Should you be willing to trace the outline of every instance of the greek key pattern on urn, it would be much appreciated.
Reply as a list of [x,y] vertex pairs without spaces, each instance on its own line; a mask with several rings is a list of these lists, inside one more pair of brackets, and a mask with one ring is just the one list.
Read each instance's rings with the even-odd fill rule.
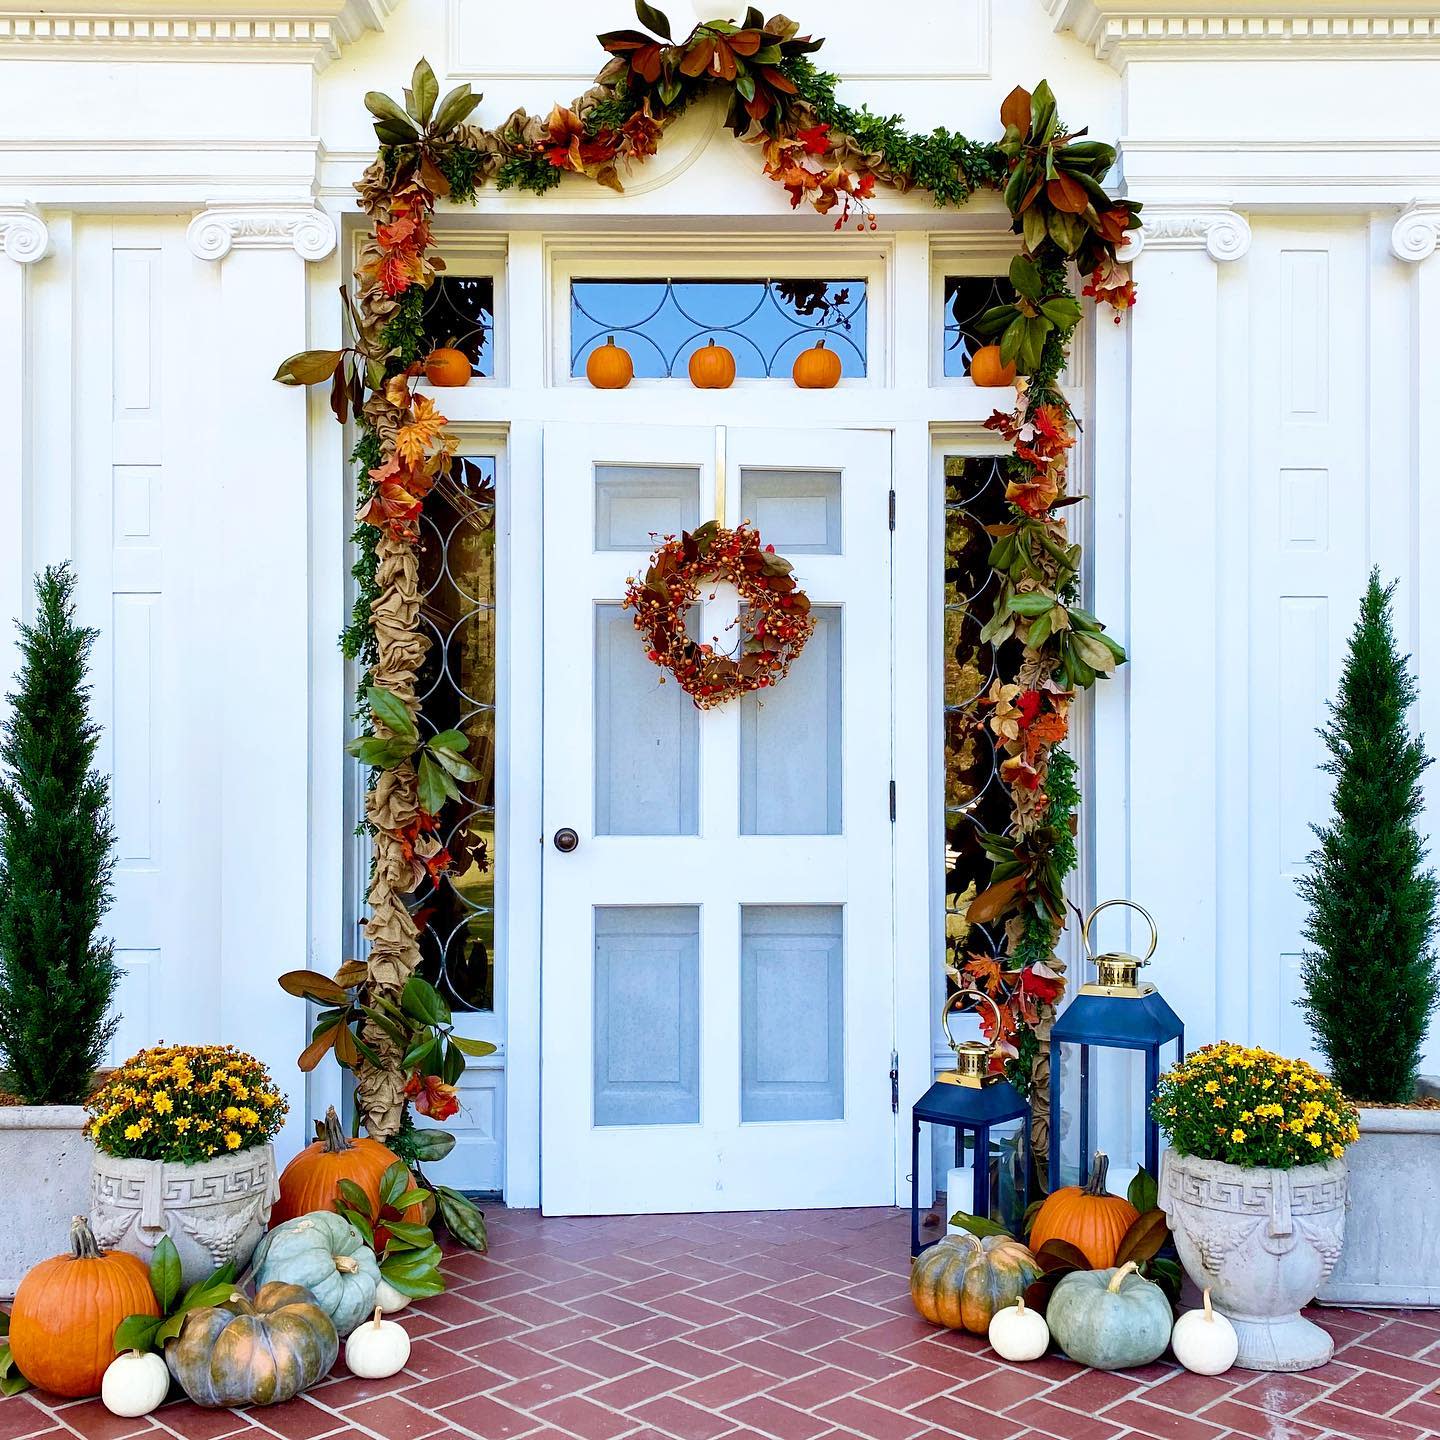
[[330,216],[313,205],[232,205],[210,207],[192,219],[187,231],[187,242],[191,252],[201,259],[219,261],[233,250],[291,248],[305,261],[319,261],[331,254],[337,243],[337,229]]
[[1214,1175],[1205,1175],[1173,1165],[1166,1172],[1167,1187],[1173,1199],[1203,1209],[1248,1216],[1270,1216],[1276,1200],[1274,1189],[1276,1182],[1288,1186],[1288,1210],[1290,1215],[1321,1215],[1343,1208],[1346,1194],[1345,1172],[1314,1179],[1272,1181],[1272,1172],[1260,1170],[1240,1181],[1234,1181]]
[[1226,207],[1171,207],[1147,201],[1141,212],[1143,227],[1120,254],[1121,259],[1132,259],[1145,249],[1204,249],[1217,263],[1238,260],[1248,252],[1252,238],[1250,226],[1243,215]]
[[0,207],[0,245],[9,259],[20,264],[31,264],[41,259],[48,253],[50,240],[49,231],[38,210],[32,205]]
[[1390,240],[1390,250],[1397,259],[1417,264],[1434,254],[1440,241],[1440,202],[1416,202],[1402,212],[1392,228]]

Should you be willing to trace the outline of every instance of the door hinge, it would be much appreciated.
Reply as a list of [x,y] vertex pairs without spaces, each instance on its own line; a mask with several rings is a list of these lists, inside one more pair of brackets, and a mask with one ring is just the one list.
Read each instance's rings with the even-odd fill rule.
[[891,1055],[889,1076],[892,1113],[898,1113],[899,1105],[899,1070],[898,1065],[899,1059],[897,1051],[892,1049]]
[[893,532],[896,527],[896,493],[894,489],[890,489],[888,499],[888,529]]
[[893,778],[889,783],[889,817],[892,823],[896,820],[897,808],[897,789],[895,780]]

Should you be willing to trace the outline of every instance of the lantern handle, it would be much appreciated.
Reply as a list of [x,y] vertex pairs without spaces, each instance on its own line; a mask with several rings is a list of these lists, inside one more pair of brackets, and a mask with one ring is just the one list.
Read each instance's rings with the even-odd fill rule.
[[956,1004],[971,996],[989,1005],[995,1014],[996,1034],[998,1038],[1002,1027],[1002,1017],[998,1005],[992,998],[975,988],[971,987],[958,991],[948,1000],[942,1013],[942,1026],[946,1040],[953,1052],[958,1050],[958,1044],[954,1039],[950,1029],[949,1019],[951,1012],[965,1007]]
[[1149,946],[1139,963],[1146,964],[1154,955],[1158,942],[1158,931],[1152,916],[1139,903],[1126,899],[1111,899],[1096,905],[1084,920],[1082,927],[1082,942],[1087,957],[1093,961],[1098,959],[1091,948],[1090,939],[1091,926],[1102,911],[1112,907],[1128,908],[1138,913],[1145,921],[1149,927],[1151,937]]

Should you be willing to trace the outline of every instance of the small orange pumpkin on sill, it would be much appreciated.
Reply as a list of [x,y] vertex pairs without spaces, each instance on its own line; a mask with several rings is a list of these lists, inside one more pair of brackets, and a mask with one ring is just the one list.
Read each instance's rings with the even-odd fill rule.
[[792,378],[797,388],[810,389],[833,389],[841,379],[842,361],[836,352],[826,349],[825,340],[822,336],[815,345],[803,351],[797,356],[792,369]]
[[732,352],[724,346],[717,345],[712,337],[707,345],[696,350],[691,354],[688,364],[688,371],[692,383],[696,388],[709,389],[728,389],[736,377],[736,364]]
[[429,385],[442,388],[458,388],[467,384],[474,373],[469,359],[461,350],[448,346],[434,349],[424,360],[424,372]]
[[1004,364],[1001,359],[1000,346],[988,345],[977,350],[972,357],[970,375],[973,382],[979,387],[992,388],[1014,386],[1017,370],[1015,363]]
[[603,389],[618,389],[627,387],[634,375],[633,361],[628,351],[616,345],[614,335],[609,335],[605,344],[592,350],[586,361],[586,378],[593,387]]

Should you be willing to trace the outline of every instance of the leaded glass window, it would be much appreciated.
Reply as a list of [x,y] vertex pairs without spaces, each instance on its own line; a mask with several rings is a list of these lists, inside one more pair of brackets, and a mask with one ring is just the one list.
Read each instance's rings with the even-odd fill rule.
[[461,459],[427,499],[422,519],[419,561],[423,625],[432,645],[416,681],[426,735],[456,727],[468,737],[467,758],[481,778],[462,786],[462,800],[447,802],[440,817],[440,837],[454,862],[438,884],[427,880],[406,900],[420,927],[422,971],[456,1009],[490,1011],[495,1006],[495,894],[496,660],[496,458],[484,456]]
[[461,350],[470,361],[476,376],[487,377],[494,375],[494,283],[492,277],[440,274],[424,293],[422,321],[426,350],[448,345]]
[[[1009,821],[1009,802],[999,775],[994,739],[987,725],[988,708],[980,703],[1005,656],[979,635],[994,606],[995,578],[987,560],[993,541],[984,527],[1005,521],[1003,461],[998,457],[947,455],[944,462],[945,506],[943,574],[944,614],[943,647],[945,886],[945,946],[947,971],[958,969],[970,953],[992,956],[1000,952],[1002,933],[967,923],[966,912],[974,895],[988,884],[990,865],[979,842],[981,834],[1004,831]],[[952,977],[946,993],[955,988]]]
[[944,278],[944,362],[943,375],[947,378],[966,378],[969,374],[971,357],[976,349],[993,341],[993,337],[980,337],[975,327],[981,315],[988,309],[1013,302],[1015,291],[1006,275],[951,275]]
[[712,340],[733,351],[739,378],[789,377],[796,356],[822,338],[841,359],[842,377],[857,378],[867,374],[867,283],[863,280],[783,279],[646,279],[624,280],[576,279],[571,284],[571,375],[584,376],[587,356],[611,336],[631,354],[637,378],[685,377],[689,356]]

